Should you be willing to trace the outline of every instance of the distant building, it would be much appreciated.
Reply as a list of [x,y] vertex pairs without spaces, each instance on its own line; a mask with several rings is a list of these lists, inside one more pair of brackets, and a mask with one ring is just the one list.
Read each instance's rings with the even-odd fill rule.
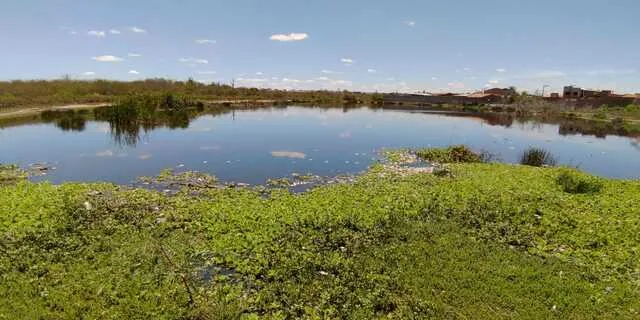
[[560,97],[560,93],[551,93],[550,96],[550,98],[559,99]]
[[485,89],[484,92],[486,94],[492,94],[497,95],[502,97],[506,97],[512,95],[514,91],[508,88],[491,88],[489,89]]
[[583,98],[583,90],[584,89],[571,86],[565,86],[563,92],[563,97],[566,99],[578,99]]
[[584,89],[579,87],[569,86],[565,86],[563,92],[563,97],[566,99],[579,99],[592,98],[609,97],[614,96],[612,90],[604,90],[600,91]]

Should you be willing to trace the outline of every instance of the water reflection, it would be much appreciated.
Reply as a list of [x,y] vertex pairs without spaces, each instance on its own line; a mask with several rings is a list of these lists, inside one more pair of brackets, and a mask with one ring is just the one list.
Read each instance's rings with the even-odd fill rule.
[[[53,123],[63,131],[73,131],[80,132],[85,130],[87,120],[99,121],[107,123],[113,141],[117,144],[123,146],[136,146],[149,132],[160,128],[179,129],[187,129],[193,120],[204,115],[210,115],[217,116],[235,112],[235,108],[225,105],[206,107],[200,103],[186,102],[174,97],[164,97],[160,104],[156,101],[140,101],[125,103],[110,107],[97,108],[92,111],[80,110],[44,111],[40,116],[41,121],[45,123]],[[628,131],[622,121],[605,122],[593,120],[552,116],[539,116],[535,118],[519,115],[515,113],[482,113],[448,112],[436,112],[448,116],[473,119],[494,126],[510,128],[517,124],[521,129],[531,131],[540,129],[545,124],[553,124],[558,126],[558,133],[563,136],[576,135],[594,136],[603,139],[610,135],[636,137],[637,135]],[[349,131],[340,132],[340,138],[346,139],[352,137]],[[430,111],[412,109],[404,111],[414,113],[434,113]],[[341,107],[344,114],[361,107]],[[242,110],[260,109],[265,107],[254,107],[244,106]],[[281,109],[287,107],[272,107],[269,109]],[[637,140],[632,146],[639,148]],[[330,107],[320,107],[324,109],[338,109]]]
[[41,118],[44,123],[54,123],[59,128],[64,131],[76,131],[80,132],[85,130],[88,112],[87,110],[51,110],[49,111],[43,111],[41,114]]

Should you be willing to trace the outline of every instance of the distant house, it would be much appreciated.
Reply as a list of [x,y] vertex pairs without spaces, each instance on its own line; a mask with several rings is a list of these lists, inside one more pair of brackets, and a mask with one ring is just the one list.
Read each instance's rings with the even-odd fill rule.
[[561,97],[560,98],[560,93],[551,93],[550,96],[550,98],[556,99],[560,99]]
[[566,99],[580,99],[591,98],[610,97],[614,96],[612,90],[604,90],[600,91],[584,89],[579,87],[569,86],[565,86],[563,92],[563,97]]

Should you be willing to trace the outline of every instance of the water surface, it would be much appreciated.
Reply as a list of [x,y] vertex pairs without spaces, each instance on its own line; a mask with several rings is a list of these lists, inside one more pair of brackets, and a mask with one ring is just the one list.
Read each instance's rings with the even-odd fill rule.
[[559,125],[517,121],[506,124],[498,124],[475,117],[391,110],[288,107],[227,112],[223,114],[196,116],[192,119],[180,119],[179,124],[130,129],[115,128],[113,123],[92,120],[76,125],[36,122],[0,129],[0,163],[14,163],[25,167],[35,163],[45,163],[56,168],[37,180],[45,179],[57,183],[68,181],[109,181],[119,183],[131,183],[139,176],[156,175],[161,169],[194,170],[205,172],[224,180],[248,183],[264,183],[267,178],[288,176],[293,173],[311,173],[326,176],[360,172],[376,161],[377,153],[381,148],[420,147],[441,147],[456,144],[467,144],[477,151],[484,150],[497,155],[501,161],[517,162],[522,151],[532,145],[551,150],[561,164],[574,166],[597,175],[618,178],[640,178],[640,142],[637,138],[613,136],[600,137],[568,133]]

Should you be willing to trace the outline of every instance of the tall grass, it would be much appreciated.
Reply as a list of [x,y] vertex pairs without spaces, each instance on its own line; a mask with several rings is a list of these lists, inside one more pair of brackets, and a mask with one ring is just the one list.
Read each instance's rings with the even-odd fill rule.
[[554,166],[557,164],[557,160],[555,158],[550,152],[546,150],[541,148],[531,147],[523,152],[520,160],[520,164],[525,165],[538,167],[547,166]]

